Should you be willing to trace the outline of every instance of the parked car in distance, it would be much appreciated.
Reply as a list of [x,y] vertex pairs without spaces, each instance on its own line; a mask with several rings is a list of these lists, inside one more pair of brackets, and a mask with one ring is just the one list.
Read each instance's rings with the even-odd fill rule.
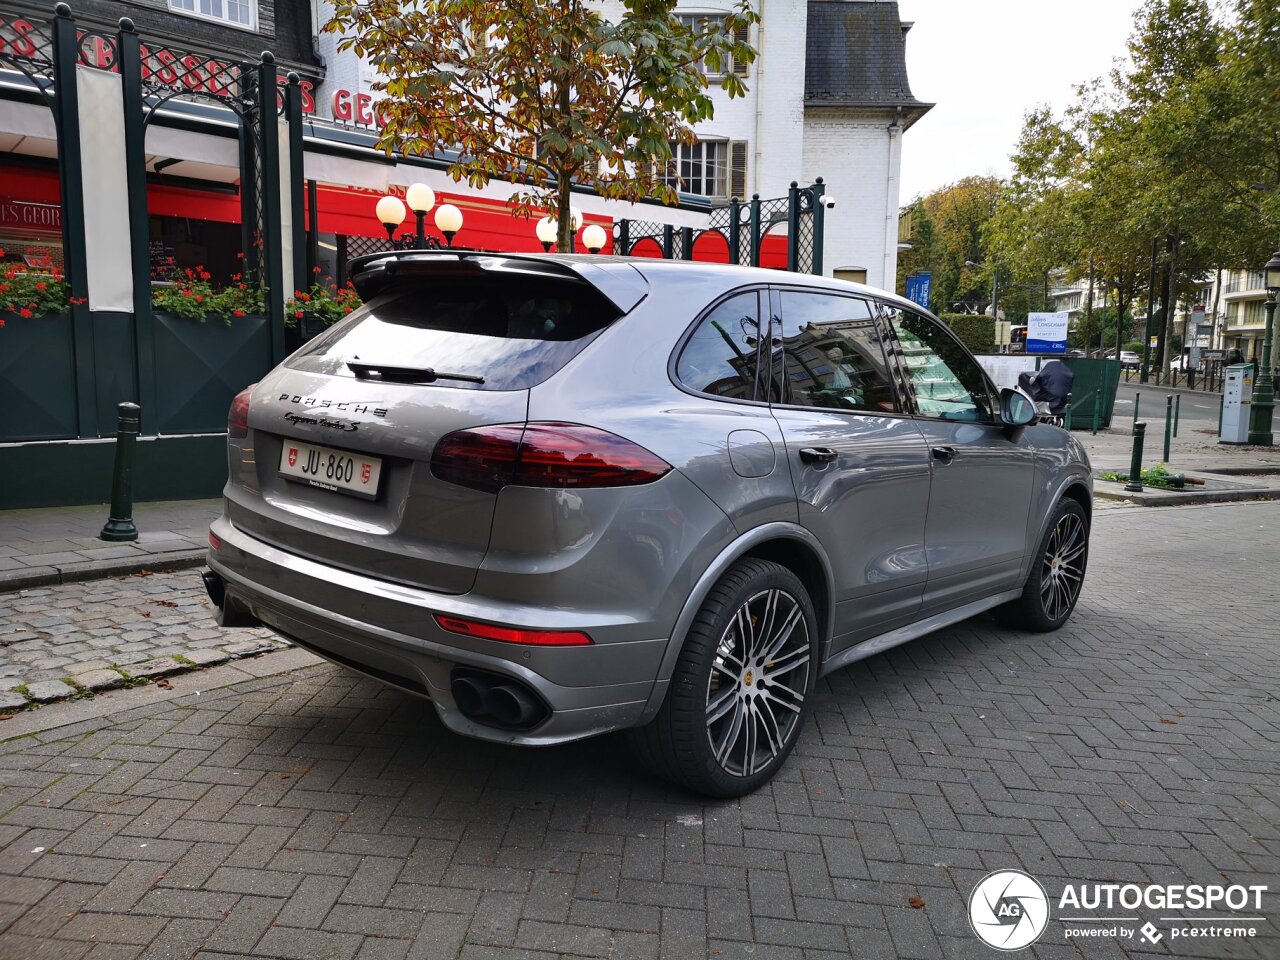
[[1129,369],[1137,369],[1140,365],[1140,357],[1136,352],[1127,350],[1122,350],[1120,354],[1120,360],[1124,368]]
[[223,626],[262,624],[343,666],[429,699],[447,729],[512,745],[546,745],[625,728],[641,761],[666,778],[714,796],[744,795],[772,778],[796,746],[819,676],[985,611],[1032,632],[1055,630],[1070,617],[1086,572],[1092,500],[1090,466],[1081,445],[1060,428],[1038,422],[1025,395],[996,388],[950,329],[900,296],[843,281],[725,265],[618,258],[419,251],[377,254],[353,261],[350,274],[365,303],[237,397],[229,414],[225,513],[211,525],[207,586]]

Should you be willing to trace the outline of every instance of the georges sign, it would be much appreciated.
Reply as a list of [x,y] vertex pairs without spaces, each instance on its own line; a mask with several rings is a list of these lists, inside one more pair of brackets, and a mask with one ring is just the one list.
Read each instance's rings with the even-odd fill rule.
[[18,201],[0,197],[0,227],[26,229],[50,232],[61,232],[61,209],[59,205]]

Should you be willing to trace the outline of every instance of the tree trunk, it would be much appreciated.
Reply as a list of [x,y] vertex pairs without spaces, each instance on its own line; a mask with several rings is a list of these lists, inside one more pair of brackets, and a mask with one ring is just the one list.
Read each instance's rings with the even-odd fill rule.
[[559,179],[557,187],[557,220],[558,228],[556,250],[561,253],[572,253],[574,233],[571,216],[571,181],[567,174],[562,173]]
[[[570,148],[566,147],[558,169],[557,190],[557,252],[574,253],[574,229],[572,223],[570,202],[572,177],[569,168]],[[570,85],[572,81],[570,75],[562,75],[559,79],[557,95],[560,118],[563,128],[561,132],[567,141],[572,136],[570,121],[572,106]],[[567,63],[572,62],[573,49],[568,38],[561,42],[560,51],[562,60]],[[562,16],[567,22],[573,0],[561,0]]]
[[1162,355],[1162,366],[1166,373],[1170,370],[1172,346],[1173,320],[1173,315],[1176,310],[1176,277],[1179,236],[1175,233],[1171,239],[1170,250],[1170,261],[1168,275],[1167,308],[1164,319],[1164,327],[1161,347]]
[[1154,355],[1154,366],[1163,370],[1163,359],[1164,339],[1163,332],[1167,325],[1170,309],[1168,294],[1171,287],[1169,280],[1170,273],[1167,265],[1160,273],[1160,297],[1161,327],[1155,331],[1157,343]]
[[1093,254],[1090,252],[1089,263],[1088,283],[1089,283],[1086,301],[1086,309],[1085,330],[1089,332],[1085,339],[1085,349],[1088,350],[1092,332],[1094,285],[1094,263]]
[[1225,337],[1219,337],[1218,309],[1222,283],[1222,267],[1216,269],[1213,304],[1209,319],[1211,324],[1210,348],[1220,348],[1225,346]]

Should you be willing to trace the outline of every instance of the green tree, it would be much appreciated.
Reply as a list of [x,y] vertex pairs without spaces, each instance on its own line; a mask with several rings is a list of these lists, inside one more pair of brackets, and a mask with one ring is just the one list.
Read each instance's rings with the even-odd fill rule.
[[998,178],[973,176],[946,186],[913,203],[913,246],[900,257],[900,275],[926,270],[932,274],[931,308],[936,312],[979,312],[990,303],[991,276],[996,263],[989,255],[984,242],[984,227],[992,216],[1004,185]]
[[380,147],[412,155],[457,151],[449,173],[479,188],[494,178],[527,184],[515,197],[519,213],[554,210],[558,220],[558,250],[572,250],[569,195],[573,183],[587,183],[605,197],[630,200],[652,197],[674,203],[676,193],[669,172],[672,142],[695,143],[691,125],[714,115],[707,75],[721,73],[720,85],[732,98],[746,92],[743,76],[732,65],[752,63],[756,51],[744,41],[746,27],[759,19],[746,0],[741,0],[724,18],[702,18],[691,23],[675,15],[676,0],[626,0],[621,18],[610,23],[586,0],[418,0],[334,0],[334,16],[324,29],[344,36],[339,45],[368,59],[383,77],[374,86],[387,94],[377,107],[383,122]]

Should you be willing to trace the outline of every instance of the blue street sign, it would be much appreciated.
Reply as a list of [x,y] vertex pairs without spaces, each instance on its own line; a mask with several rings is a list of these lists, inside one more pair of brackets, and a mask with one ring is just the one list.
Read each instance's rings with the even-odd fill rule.
[[906,298],[926,309],[929,307],[931,288],[931,272],[922,272],[908,276],[906,282]]

